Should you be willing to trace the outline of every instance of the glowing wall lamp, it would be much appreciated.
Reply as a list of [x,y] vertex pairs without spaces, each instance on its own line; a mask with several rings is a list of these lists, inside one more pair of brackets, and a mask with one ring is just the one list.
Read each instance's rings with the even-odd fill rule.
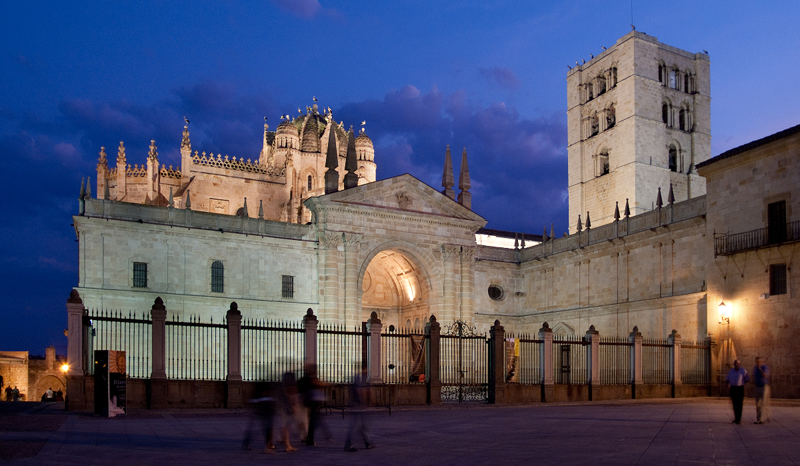
[[67,364],[63,364],[61,367],[62,372],[67,373],[69,369],[69,365]]
[[730,307],[725,304],[724,302],[720,302],[718,306],[719,316],[719,323],[722,324],[723,322],[729,324],[730,322],[730,317],[731,311]]

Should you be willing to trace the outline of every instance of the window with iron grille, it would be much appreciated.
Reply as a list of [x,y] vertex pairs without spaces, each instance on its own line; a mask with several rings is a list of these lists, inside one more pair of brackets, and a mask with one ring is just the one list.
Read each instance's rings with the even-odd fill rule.
[[217,260],[212,263],[211,272],[211,291],[218,293],[224,293],[224,266],[222,261]]
[[770,295],[779,295],[787,293],[787,282],[786,278],[787,272],[786,264],[775,264],[770,266]]
[[133,262],[133,287],[138,288],[147,288],[147,263],[137,262]]
[[282,275],[282,299],[293,299],[294,295],[294,277],[290,275]]

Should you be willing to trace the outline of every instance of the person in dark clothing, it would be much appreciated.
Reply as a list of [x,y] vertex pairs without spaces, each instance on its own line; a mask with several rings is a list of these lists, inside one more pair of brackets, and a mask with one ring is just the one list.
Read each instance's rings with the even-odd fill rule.
[[275,448],[273,441],[273,427],[276,408],[276,402],[275,397],[267,384],[262,382],[256,385],[256,397],[248,401],[249,405],[252,410],[252,416],[244,435],[242,446],[242,450],[249,450],[251,438],[254,434],[256,430],[256,426],[260,421],[263,431],[265,442],[265,452],[271,453]]
[[316,368],[309,363],[305,368],[304,376],[298,382],[298,391],[308,416],[308,430],[306,436],[306,446],[316,446],[315,439],[315,432],[318,428],[322,428],[326,434],[329,441],[331,437],[330,431],[322,419],[320,411],[324,405],[325,399],[324,385],[316,376]]
[[353,444],[353,437],[358,431],[364,440],[366,450],[375,447],[371,442],[368,426],[363,409],[366,405],[367,401],[364,396],[368,387],[368,379],[367,370],[363,369],[361,373],[355,376],[351,389],[351,399],[354,410],[352,419],[345,442],[344,450],[350,452],[356,452],[357,448]]
[[744,386],[750,379],[746,369],[740,366],[739,359],[734,360],[734,367],[730,369],[727,375],[726,380],[730,387],[730,395],[732,402],[734,413],[734,419],[733,423],[737,424],[741,424],[741,420],[744,396]]

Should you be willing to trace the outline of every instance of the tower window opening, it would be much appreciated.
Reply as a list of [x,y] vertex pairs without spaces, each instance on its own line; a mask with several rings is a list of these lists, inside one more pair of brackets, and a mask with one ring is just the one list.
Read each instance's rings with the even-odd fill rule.
[[590,137],[593,136],[597,135],[599,132],[599,121],[597,115],[593,115],[591,118],[591,124]]
[[678,170],[678,161],[677,150],[674,145],[670,145],[669,149],[668,158],[669,158],[668,162],[670,171],[677,172]]
[[307,179],[307,187],[308,191],[311,191],[313,188],[313,179],[311,175],[309,175]]
[[609,157],[608,151],[604,149],[599,155],[598,161],[599,175],[597,176],[604,176],[610,172]]
[[586,87],[587,91],[587,101],[589,101],[593,100],[594,96],[593,91],[593,86],[590,84],[589,83]]
[[598,85],[598,96],[601,95],[606,92],[606,80],[601,77],[597,79]]
[[686,111],[685,109],[681,109],[679,113],[679,129],[683,131],[687,131],[686,116]]
[[607,109],[606,114],[606,129],[610,129],[610,128],[614,127],[616,121],[615,112],[615,107],[612,105]]
[[671,70],[669,74],[669,87],[673,89],[677,89],[677,73],[675,70]]
[[690,74],[686,73],[684,75],[684,92],[689,93],[690,93],[690,80],[689,75]]
[[663,103],[662,106],[662,121],[669,126],[669,106],[667,103]]

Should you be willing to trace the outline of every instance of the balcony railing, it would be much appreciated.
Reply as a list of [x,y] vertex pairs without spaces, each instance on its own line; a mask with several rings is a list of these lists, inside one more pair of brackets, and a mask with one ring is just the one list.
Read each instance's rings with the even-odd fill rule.
[[714,240],[715,256],[725,256],[766,247],[800,240],[800,220],[795,222],[787,223],[784,228],[765,228],[734,234],[719,234],[715,235]]

